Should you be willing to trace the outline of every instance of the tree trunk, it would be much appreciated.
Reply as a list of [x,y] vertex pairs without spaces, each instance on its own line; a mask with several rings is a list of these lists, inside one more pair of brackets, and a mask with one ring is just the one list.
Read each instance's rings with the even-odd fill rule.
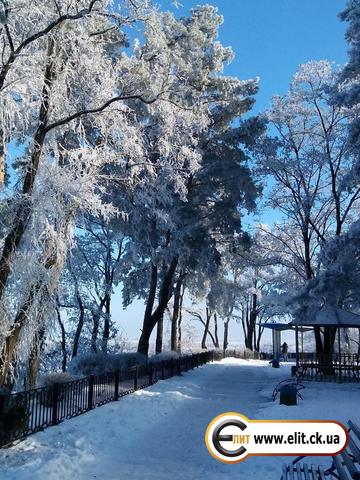
[[[42,291],[42,297],[39,302],[44,305],[48,301],[54,290],[57,287],[61,271],[60,264],[64,260],[55,253],[56,249],[51,240],[46,246],[41,263],[43,263],[44,269],[49,272],[54,269],[56,277],[52,278],[51,285],[51,289],[41,280],[30,286],[28,295],[25,301],[19,310],[14,322],[13,327],[9,334],[5,339],[0,357],[0,385],[5,384],[9,380],[10,372],[15,353],[16,348],[18,344],[21,332],[28,318],[29,312],[39,292]],[[77,208],[76,201],[70,206],[67,214],[60,228],[59,236],[62,238],[67,235],[69,226],[74,218]]]
[[108,343],[110,336],[110,330],[111,308],[111,297],[109,293],[106,294],[105,305],[105,311],[104,326],[102,342],[102,351],[105,355],[106,354],[108,349]]
[[79,308],[79,318],[73,341],[72,358],[76,357],[78,353],[79,343],[84,324],[85,316],[85,309],[79,292],[76,293],[76,294],[78,306]]
[[183,282],[182,290],[180,296],[179,312],[178,323],[178,339],[177,343],[178,347],[178,353],[181,353],[182,345],[182,319],[183,305],[183,301],[185,290],[185,285]]
[[321,333],[321,330],[319,326],[314,326],[314,332],[316,347],[316,353],[318,354],[322,354],[324,353],[323,344]]
[[93,319],[93,325],[91,337],[91,349],[93,353],[97,353],[97,342],[99,329],[100,323],[100,316],[98,311],[92,313]]
[[157,287],[158,277],[158,271],[156,266],[152,264],[151,270],[149,291],[145,310],[144,315],[143,324],[143,328],[142,333],[139,340],[138,349],[138,353],[148,352],[149,346],[149,339],[151,334],[150,330],[151,318],[154,305],[155,301]]
[[98,349],[97,348],[97,344],[100,326],[100,320],[104,305],[105,305],[106,300],[106,296],[102,298],[100,303],[96,310],[97,311],[92,311],[93,323],[93,325],[91,337],[91,350],[95,353],[97,353]]
[[144,317],[142,333],[139,340],[138,347],[138,353],[148,355],[150,337],[154,328],[159,320],[162,318],[173,293],[173,280],[178,262],[178,258],[177,256],[172,259],[169,267],[165,273],[159,293],[159,299],[157,308],[152,312],[156,292],[157,280],[157,273],[152,272],[151,284],[149,292],[149,295]]
[[2,187],[5,181],[5,163],[4,138],[4,133],[1,127],[0,128],[0,188]]
[[156,354],[158,354],[162,352],[163,342],[163,325],[164,321],[162,316],[158,321],[157,323],[157,327],[156,346]]
[[44,342],[45,330],[44,328],[41,328],[35,336],[33,345],[28,361],[25,386],[27,390],[36,388],[37,384],[37,377],[40,365],[40,360]]
[[0,385],[8,386],[12,384],[11,378],[12,374],[11,370],[14,358],[15,351],[21,331],[27,319],[27,313],[41,287],[40,281],[30,288],[28,296],[26,300],[20,309],[16,317],[12,331],[6,338],[2,350],[0,358]]
[[220,348],[219,340],[218,335],[218,328],[217,315],[215,311],[214,316],[214,339],[215,337],[214,347],[218,349]]
[[[78,352],[80,337],[83,329],[85,317],[85,308],[83,303],[79,286],[78,279],[72,267],[71,261],[69,258],[68,264],[71,275],[74,283],[75,291],[75,295],[77,303],[79,310],[79,318],[73,341],[72,358],[74,358],[77,356]],[[61,320],[60,315],[58,320]]]
[[206,319],[204,333],[202,338],[201,347],[203,349],[207,349],[206,345],[206,341],[209,330],[210,321],[211,317],[211,312],[210,314],[209,308],[206,308]]
[[37,174],[43,147],[45,142],[46,132],[46,127],[50,105],[50,101],[51,89],[55,74],[54,55],[54,40],[50,36],[48,44],[48,61],[45,69],[44,80],[44,84],[42,94],[42,100],[38,120],[38,126],[34,136],[33,147],[30,162],[24,177],[22,192],[24,199],[20,205],[15,215],[11,229],[4,239],[3,246],[3,250],[0,259],[0,300],[4,293],[11,270],[12,258],[19,246],[22,239],[31,216],[31,204],[30,199]]
[[260,352],[260,344],[263,332],[264,332],[264,328],[263,326],[259,326],[258,331],[256,342],[255,350],[256,352]]
[[65,372],[66,370],[67,364],[67,360],[66,339],[66,333],[65,329],[64,324],[61,318],[61,313],[59,304],[58,304],[56,309],[57,313],[57,317],[61,332],[61,340],[62,360],[62,371]]
[[178,324],[180,311],[181,293],[182,283],[182,279],[181,275],[180,275],[175,285],[174,292],[174,303],[172,319],[171,326],[171,350],[175,351],[179,351],[178,338],[178,329],[179,325]]
[[223,344],[223,348],[224,352],[225,352],[228,346],[228,333],[230,318],[228,318],[224,323],[224,333]]

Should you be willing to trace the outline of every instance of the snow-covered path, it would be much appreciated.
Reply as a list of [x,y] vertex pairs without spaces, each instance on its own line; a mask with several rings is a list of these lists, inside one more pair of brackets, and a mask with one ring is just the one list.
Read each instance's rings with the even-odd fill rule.
[[[359,400],[359,385],[317,385],[313,382],[306,391],[304,403],[296,407],[286,407],[273,404],[269,398],[275,384],[288,376],[288,367],[273,369],[263,362],[228,359],[185,374],[182,378],[173,378],[93,411],[32,436],[12,449],[0,452],[0,479],[5,480],[58,480],[107,479],[111,480],[127,478],[135,480],[219,480],[232,476],[236,478],[276,479],[280,477],[281,465],[287,459],[271,457],[255,457],[236,465],[227,465],[219,463],[208,454],[204,442],[204,433],[208,424],[216,415],[228,411],[236,411],[252,418],[330,418],[347,419],[351,412],[342,404],[342,411],[339,407],[346,387],[346,399],[351,405]],[[324,392],[324,400],[318,397]],[[321,408],[316,406],[321,400]]]

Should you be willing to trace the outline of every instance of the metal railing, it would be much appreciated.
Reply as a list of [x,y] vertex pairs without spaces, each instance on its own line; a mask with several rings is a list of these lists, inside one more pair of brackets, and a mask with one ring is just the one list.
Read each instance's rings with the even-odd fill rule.
[[330,355],[312,354],[312,356],[307,358],[299,357],[299,365],[302,370],[302,374],[303,378],[321,381],[354,382],[360,382],[360,356],[357,354],[334,354]]
[[150,362],[145,365],[138,365],[126,370],[120,370],[100,375],[94,375],[64,383],[57,383],[50,387],[44,387],[0,396],[0,447],[6,446],[17,440],[22,439],[49,426],[56,425],[65,419],[69,419],[87,412],[97,407],[116,400],[139,389],[145,388],[155,383],[160,379],[164,380],[187,371],[201,366],[215,359],[215,352],[207,351],[158,362]]

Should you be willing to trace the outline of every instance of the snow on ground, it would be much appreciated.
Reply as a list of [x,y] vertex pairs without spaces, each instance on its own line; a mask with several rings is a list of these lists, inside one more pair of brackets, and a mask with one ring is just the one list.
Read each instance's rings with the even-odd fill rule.
[[[231,465],[219,463],[209,455],[204,443],[204,435],[207,425],[216,415],[228,411],[236,411],[254,419],[337,419],[345,422],[350,418],[360,421],[359,402],[360,385],[354,384],[339,384],[307,382],[303,392],[304,400],[294,407],[281,406],[271,401],[272,390],[279,381],[289,376],[290,366],[286,364],[279,369],[270,368],[266,362],[226,359],[185,374],[182,378],[172,378],[107,405],[34,435],[10,449],[0,451],[0,480],[80,480],[96,479],[115,480],[128,478],[134,480],[214,480],[236,478],[271,480],[280,478],[282,463],[291,461],[291,457],[252,457],[239,464]],[[329,464],[329,458],[317,458],[316,463]]]

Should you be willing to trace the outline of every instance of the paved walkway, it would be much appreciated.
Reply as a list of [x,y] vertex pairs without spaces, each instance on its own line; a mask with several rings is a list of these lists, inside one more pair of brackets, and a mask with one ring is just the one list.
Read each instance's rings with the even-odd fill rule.
[[218,462],[209,455],[204,444],[204,432],[211,419],[220,413],[228,411],[237,411],[253,418],[260,404],[269,402],[269,396],[273,387],[280,378],[284,378],[285,372],[269,368],[266,363],[227,359],[222,362],[204,366],[179,378],[170,379],[105,406],[32,436],[13,448],[0,453],[0,479],[5,480],[77,480],[98,478],[111,480],[127,478],[135,480],[205,480],[234,478],[278,478],[280,462],[275,462],[271,473],[268,463],[259,458],[250,459],[239,465],[225,465]]

